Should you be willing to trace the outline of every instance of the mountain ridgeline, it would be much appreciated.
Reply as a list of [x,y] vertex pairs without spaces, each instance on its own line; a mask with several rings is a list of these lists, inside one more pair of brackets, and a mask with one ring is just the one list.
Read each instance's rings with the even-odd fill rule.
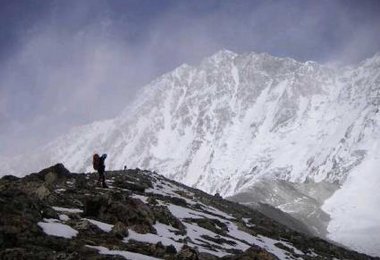
[[[216,193],[239,200],[253,207],[265,203],[287,212],[309,226],[315,234],[327,237],[358,250],[375,255],[380,255],[380,232],[367,233],[368,229],[380,230],[378,208],[380,197],[377,192],[380,179],[376,170],[380,164],[379,152],[380,58],[379,54],[353,67],[333,68],[310,62],[299,62],[289,58],[279,58],[264,54],[250,53],[241,55],[228,51],[221,51],[205,59],[197,66],[183,65],[155,80],[144,88],[135,102],[113,119],[97,122],[76,128],[30,155],[9,159],[2,164],[2,174],[17,174],[39,169],[58,161],[62,162],[72,171],[81,172],[90,171],[92,151],[106,151],[109,155],[108,165],[110,169],[121,169],[124,165],[154,170],[169,178],[212,194]],[[351,198],[349,194],[361,194]]]
[[153,172],[136,169],[108,172],[107,189],[96,187],[97,174],[71,174],[61,163],[22,178],[6,175],[0,181],[0,259],[120,259],[143,260],[166,259],[171,260],[261,259],[265,260],[292,259],[378,259],[331,244],[321,239],[309,236],[292,230],[254,210],[178,183]]

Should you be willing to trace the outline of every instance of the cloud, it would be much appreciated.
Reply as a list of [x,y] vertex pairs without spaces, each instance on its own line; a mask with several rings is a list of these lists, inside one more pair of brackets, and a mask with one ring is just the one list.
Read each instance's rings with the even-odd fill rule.
[[197,64],[203,58],[221,49],[230,49],[239,53],[251,51],[264,52],[280,56],[288,56],[302,60],[335,61],[339,60],[348,63],[361,59],[378,49],[380,30],[376,24],[379,20],[376,9],[371,5],[354,5],[355,1],[320,1],[316,2],[302,1],[168,1],[93,1],[62,1],[44,2],[35,7],[31,4],[24,8],[14,7],[13,10],[21,10],[17,17],[27,17],[23,20],[2,13],[0,33],[5,30],[17,38],[0,47],[0,122],[2,139],[7,141],[0,149],[0,153],[16,153],[46,142],[67,131],[70,127],[115,116],[126,106],[132,102],[140,88],[158,76],[184,63]]
[[6,150],[5,149],[5,144],[1,144],[5,142],[3,141],[1,141],[6,139],[6,133],[9,132],[9,119],[6,111],[7,103],[7,98],[4,91],[0,89],[0,153],[3,152],[1,149],[2,146],[3,148],[2,149]]
[[372,57],[375,53],[380,51],[380,29],[378,33],[374,33],[373,29],[367,26],[357,26],[354,30],[354,32],[348,36],[345,42],[337,52],[326,57],[328,61],[333,62],[338,62],[343,65],[352,64],[358,63],[366,58]]

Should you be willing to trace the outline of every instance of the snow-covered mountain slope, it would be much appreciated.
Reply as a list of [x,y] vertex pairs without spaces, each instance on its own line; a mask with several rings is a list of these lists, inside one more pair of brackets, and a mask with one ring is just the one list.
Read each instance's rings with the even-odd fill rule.
[[[324,201],[332,195],[338,188],[336,184],[325,182],[316,183],[309,180],[303,183],[293,183],[282,180],[273,180],[263,179],[258,181],[249,188],[230,197],[228,199],[256,209],[267,215],[265,211],[262,211],[262,204],[264,203],[286,212],[307,226],[308,230],[315,235],[322,237],[326,237],[328,233],[327,231],[330,218],[328,214],[321,209]],[[290,223],[284,215],[279,218],[275,218],[277,221],[295,229],[292,225],[293,219]],[[274,218],[273,214],[269,214],[270,218]],[[295,230],[301,230],[297,228],[298,222]]]
[[[376,169],[380,162],[376,157],[376,149],[379,138],[380,68],[380,54],[353,67],[332,69],[313,62],[301,63],[289,58],[278,58],[263,54],[252,53],[239,55],[228,51],[221,51],[203,61],[200,65],[195,67],[184,65],[154,81],[144,88],[138,99],[116,118],[76,128],[66,135],[52,142],[34,153],[7,161],[9,170],[0,174],[7,174],[42,168],[58,161],[63,162],[71,171],[89,171],[91,167],[91,156],[95,151],[108,153],[108,168],[119,169],[125,165],[155,170],[168,177],[211,193],[219,192],[222,196],[230,196],[245,191],[264,178],[303,183],[307,179],[318,183],[324,181],[343,186],[331,197],[323,207],[333,220],[328,229],[333,237],[343,242],[345,227],[333,223],[341,223],[366,196],[370,198],[363,208],[363,227],[367,227],[367,222],[379,226],[377,219],[379,201],[375,195],[377,182],[370,183],[365,180],[376,180],[376,172],[368,169]],[[351,192],[350,183],[356,188],[356,183],[360,183],[360,191],[367,195],[356,194],[358,199],[347,201],[345,192]]]
[[379,237],[380,231],[380,195],[379,191],[380,183],[380,171],[379,140],[374,140],[368,151],[366,159],[357,167],[352,170],[342,188],[337,191],[332,197],[327,200],[322,209],[333,216],[328,226],[329,238],[362,252],[365,252],[372,255],[380,256],[380,241]]

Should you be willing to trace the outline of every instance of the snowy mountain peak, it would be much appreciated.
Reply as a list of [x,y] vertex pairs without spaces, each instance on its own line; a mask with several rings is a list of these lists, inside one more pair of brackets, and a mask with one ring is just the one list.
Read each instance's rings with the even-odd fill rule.
[[217,69],[226,65],[233,63],[233,60],[239,55],[229,50],[221,50],[213,55],[202,60],[199,67],[201,69],[207,70],[214,69],[218,70]]
[[211,56],[207,58],[206,59],[206,60],[215,61],[217,63],[221,61],[222,60],[229,60],[233,59],[238,56],[238,54],[234,52],[229,50],[224,49],[217,52]]
[[[73,171],[91,171],[91,156],[95,150],[109,153],[107,164],[109,169],[121,169],[124,165],[154,170],[170,178],[213,194],[217,192],[224,196],[246,191],[256,183],[264,179],[301,183],[308,179],[314,182],[338,183],[343,190],[354,182],[360,182],[362,173],[375,184],[380,180],[373,169],[380,168],[378,153],[380,133],[379,93],[380,71],[378,55],[355,67],[334,69],[311,62],[302,63],[289,58],[279,58],[264,54],[250,53],[241,55],[224,50],[206,59],[198,66],[185,65],[160,77],[144,88],[137,100],[115,119],[81,127],[58,139],[33,154],[9,160],[1,170],[8,169],[4,174],[25,172],[31,169],[37,169],[59,161],[64,163]],[[376,196],[368,196],[366,204],[356,200],[346,201],[344,193],[336,192],[331,199],[344,208],[344,214],[330,206],[325,209],[333,217],[342,218],[349,213],[354,215],[353,208],[360,207],[369,214],[363,223],[379,223],[371,208],[379,203]],[[365,193],[377,194],[377,189],[372,184],[365,184],[355,187]],[[378,240],[369,237],[363,244]]]
[[[66,158],[65,163],[76,170],[83,170],[91,168],[86,162],[78,163],[100,147],[112,154],[109,164],[113,168],[122,167],[126,160],[129,164],[158,170],[170,177],[201,188],[209,192],[219,192],[225,195],[230,195],[248,186],[258,178],[267,176],[294,181],[302,181],[309,177],[316,180],[343,181],[353,166],[364,159],[364,150],[358,146],[357,137],[364,141],[366,127],[358,123],[369,119],[365,112],[367,95],[362,89],[370,87],[364,79],[369,77],[361,72],[362,67],[342,72],[329,69],[314,62],[301,63],[287,58],[278,58],[265,54],[252,53],[240,55],[223,49],[203,61],[199,67],[193,67],[185,64],[155,80],[142,91],[140,97],[116,119],[84,127],[60,139],[72,144],[73,155],[67,155],[65,150],[53,148],[63,146],[59,140],[47,146],[55,151],[47,158]],[[340,168],[333,165],[336,156],[350,165]],[[341,150],[337,153],[335,146],[350,148],[346,154]],[[348,143],[339,143],[348,137],[352,137]],[[100,135],[102,142],[95,141]],[[82,148],[77,150],[78,141]],[[355,158],[353,165],[348,163]],[[348,111],[350,116],[345,116]]]
[[380,52],[377,52],[374,56],[363,61],[360,65],[366,68],[372,67],[374,69],[379,69],[380,65]]

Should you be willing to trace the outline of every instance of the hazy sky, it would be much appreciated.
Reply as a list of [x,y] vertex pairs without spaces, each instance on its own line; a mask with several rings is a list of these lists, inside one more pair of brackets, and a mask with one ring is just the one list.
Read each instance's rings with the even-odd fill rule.
[[73,126],[115,116],[134,99],[138,89],[158,76],[184,63],[197,64],[202,58],[222,49],[228,49],[239,53],[252,51],[265,52],[277,56],[288,56],[300,60],[315,60],[319,62],[354,63],[371,56],[380,51],[380,0],[309,1],[303,0],[254,1],[210,0],[191,1],[139,0],[24,0],[0,0],[0,155],[10,155],[30,150],[65,132]]

